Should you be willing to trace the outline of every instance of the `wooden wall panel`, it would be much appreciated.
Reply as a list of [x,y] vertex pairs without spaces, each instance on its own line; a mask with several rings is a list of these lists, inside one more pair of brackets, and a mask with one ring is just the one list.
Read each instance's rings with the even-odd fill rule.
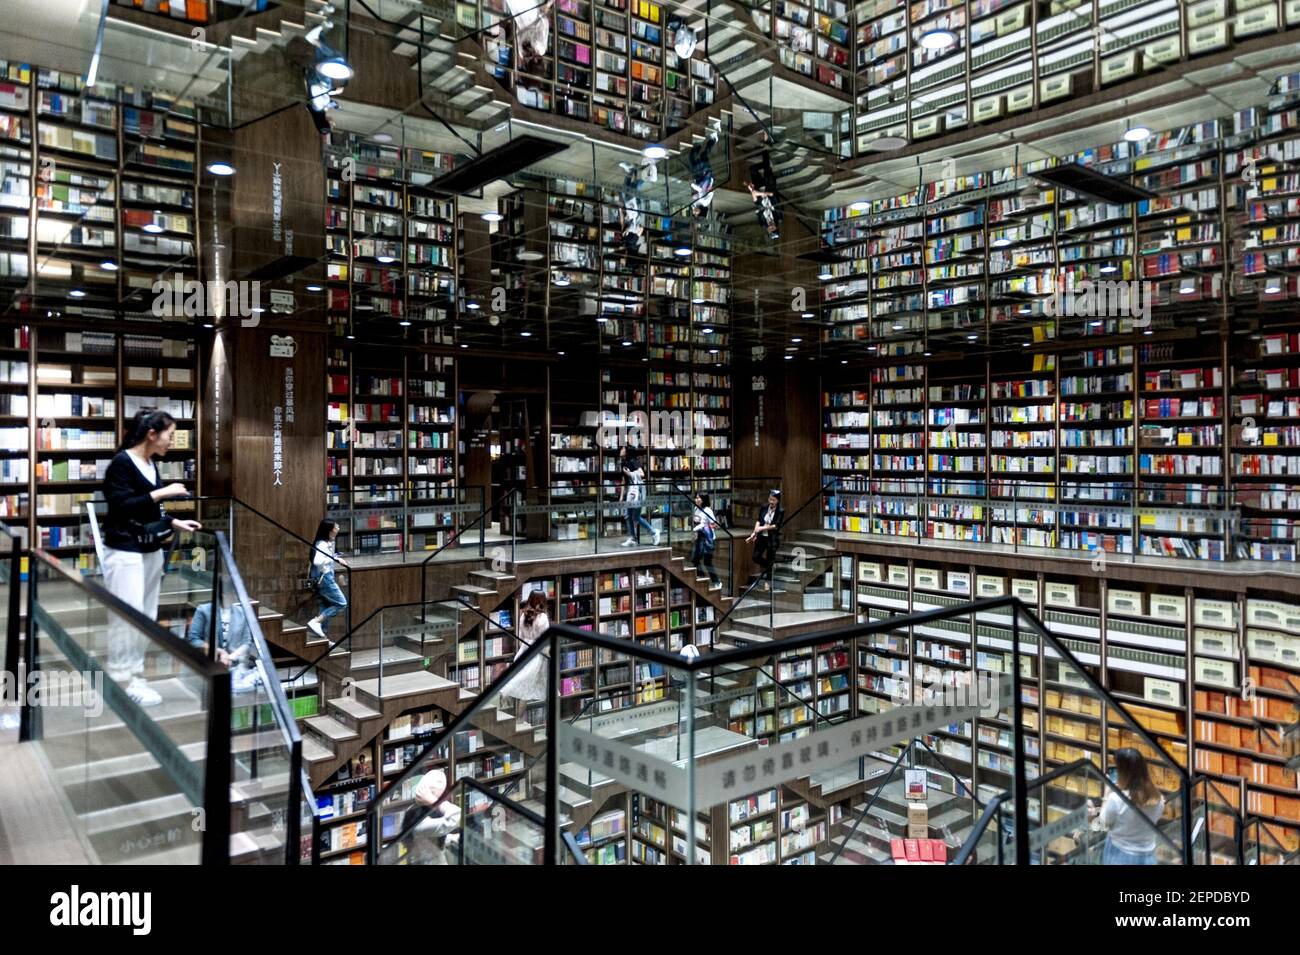
[[[293,359],[270,357],[271,337],[281,332],[273,326],[264,325],[256,328],[237,328],[226,334],[235,341],[232,361],[234,393],[232,494],[309,540],[325,510],[325,333],[293,331],[297,349]],[[275,471],[273,430],[277,406],[282,412],[282,458],[278,485]],[[287,420],[286,373],[290,368],[293,373],[294,421]]]

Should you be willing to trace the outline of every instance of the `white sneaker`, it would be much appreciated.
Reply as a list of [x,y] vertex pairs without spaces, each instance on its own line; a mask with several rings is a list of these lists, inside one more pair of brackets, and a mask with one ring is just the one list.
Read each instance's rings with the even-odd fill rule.
[[325,634],[321,625],[315,618],[307,622],[307,628],[319,637],[325,637]]
[[660,531],[656,529],[653,532],[653,546],[659,546],[660,542]]
[[623,547],[634,546],[637,542],[632,538],[628,538],[620,545]]
[[144,681],[138,677],[132,679],[125,689],[129,698],[138,705],[144,707],[158,706],[162,701],[162,697]]

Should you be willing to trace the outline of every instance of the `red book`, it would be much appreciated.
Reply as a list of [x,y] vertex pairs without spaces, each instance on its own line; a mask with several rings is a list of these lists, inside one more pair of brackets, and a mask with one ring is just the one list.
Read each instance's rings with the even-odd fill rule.
[[906,860],[910,863],[915,863],[920,861],[920,856],[918,840],[914,839],[905,839]]
[[918,841],[918,848],[920,861],[924,863],[929,863],[933,861],[932,854],[932,848],[931,844],[933,840],[926,839]]
[[931,848],[931,853],[933,860],[936,864],[946,864],[946,853],[947,847],[945,841],[937,840],[930,840]]
[[893,838],[891,841],[891,854],[892,858],[901,860],[906,858],[904,840],[900,838]]

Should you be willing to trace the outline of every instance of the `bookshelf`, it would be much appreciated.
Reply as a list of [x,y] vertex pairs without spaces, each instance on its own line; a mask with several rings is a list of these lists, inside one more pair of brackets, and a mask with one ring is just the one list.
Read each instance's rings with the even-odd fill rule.
[[356,553],[386,553],[433,550],[445,543],[453,523],[452,516],[438,507],[456,503],[457,450],[456,445],[456,370],[452,357],[417,351],[393,353],[392,349],[355,347],[331,349],[327,359],[327,428],[326,437],[327,507],[340,523],[340,548]]
[[501,22],[511,15],[503,0],[458,0],[457,21],[466,30],[485,29],[501,23],[501,35],[486,34],[483,41],[490,72],[524,106],[649,141],[658,140],[667,132],[682,127],[693,113],[714,103],[717,80],[710,65],[699,56],[682,63],[673,51],[671,37],[665,37],[670,8],[650,0],[559,0],[543,14],[550,20],[546,54],[529,59],[519,58],[512,25]]
[[[1296,717],[1300,648],[1290,624],[1300,623],[1294,600],[1261,588],[1220,589],[1217,577],[1198,574],[1184,587],[1039,566],[1022,558],[1016,570],[939,555],[911,559],[858,554],[855,573],[859,619],[865,621],[956,604],[977,597],[1014,594],[1026,602],[1081,663],[1156,740],[1168,757],[1193,773],[1211,777],[1220,799],[1240,812],[1259,815],[1284,846],[1300,846],[1294,771],[1285,768],[1288,753],[1281,728]],[[874,635],[854,660],[857,714],[893,707],[897,679],[909,673],[924,678],[931,668],[1007,675],[1011,663],[1011,616],[1004,611],[981,611],[975,618]],[[1107,754],[1122,745],[1146,746],[1078,680],[1076,672],[1034,648],[1030,640],[1022,688],[1030,777],[1083,757],[1105,766]],[[954,766],[965,767],[980,786],[1004,784],[1012,769],[1009,709],[993,717],[982,715],[971,725],[936,733],[930,744]],[[1241,700],[1246,677],[1260,688],[1250,701]],[[1174,781],[1158,771],[1156,783],[1168,792]],[[1236,851],[1216,838],[1215,854]]]

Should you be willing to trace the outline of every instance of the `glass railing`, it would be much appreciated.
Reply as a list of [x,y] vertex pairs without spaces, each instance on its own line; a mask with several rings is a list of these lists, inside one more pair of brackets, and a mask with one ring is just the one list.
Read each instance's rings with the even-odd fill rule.
[[302,740],[297,721],[281,684],[259,618],[259,607],[250,598],[223,531],[216,531],[215,593],[206,606],[210,623],[207,648],[208,657],[229,668],[231,691],[232,756],[230,777],[231,862],[287,865],[300,861],[301,805],[303,799]]
[[1293,833],[1289,833],[1284,827],[1253,817],[1243,822],[1241,845],[1243,865],[1300,865],[1300,848]]
[[1203,776],[1192,780],[1190,800],[1192,817],[1191,848],[1194,864],[1238,865],[1242,836],[1242,823],[1237,809],[1239,794],[1218,781]]
[[[1135,792],[1122,790],[1095,762],[1085,758],[1054,770],[1027,786],[1026,802],[1029,819],[1027,838],[1030,863],[1048,865],[1181,865],[1185,860],[1182,844],[1170,837],[1179,835],[1161,823],[1163,806],[1159,795],[1152,802],[1139,804]],[[1008,806],[1014,829],[1014,800]],[[1013,834],[1010,854],[1014,854],[1016,838]]]
[[61,801],[49,811],[63,814],[91,860],[106,864],[138,862],[188,864],[225,862],[233,857],[230,823],[233,749],[230,672],[89,580],[39,550],[33,550],[29,585],[30,634],[27,653],[28,673],[40,673],[44,684],[60,690],[38,700],[25,699],[25,736],[42,750]]
[[[436,809],[439,800],[464,800],[456,785],[471,777],[485,812],[530,819],[504,828],[536,832],[534,815],[546,821],[541,842],[494,836],[481,851],[555,853],[567,832],[592,864],[866,864],[885,861],[1101,863],[1109,852],[1141,849],[1133,835],[1152,836],[1157,862],[1205,861],[1200,819],[1220,838],[1230,807],[1205,787],[1195,796],[1182,768],[1149,733],[1014,598],[997,598],[723,650],[705,647],[694,661],[631,638],[555,626],[432,739],[371,807],[371,830],[380,833],[371,861],[414,860],[416,834],[464,838],[471,823]],[[1121,818],[1136,809],[1104,771],[1102,739],[1127,794],[1139,793],[1133,773],[1149,776],[1159,796],[1142,821]],[[1074,731],[1051,722],[1062,711],[1097,727],[1068,748],[1053,747]],[[1039,688],[1070,693],[1070,710],[1059,696],[1039,699]],[[971,633],[982,624],[979,657],[972,652]],[[1118,835],[1107,851],[1103,823]],[[431,813],[443,822],[420,828]]]
[[10,739],[19,728],[20,720],[19,694],[25,683],[25,676],[21,665],[23,624],[24,588],[26,561],[23,552],[24,534],[0,522],[0,639],[3,643],[0,672],[7,676],[5,693],[0,694],[0,740]]
[[727,595],[734,594],[735,537],[715,508],[712,495],[692,497],[687,491],[672,485],[655,484],[656,496],[664,498],[663,511],[667,531],[665,541],[672,551],[673,558],[682,560],[681,572],[686,576],[694,575],[696,583]]

